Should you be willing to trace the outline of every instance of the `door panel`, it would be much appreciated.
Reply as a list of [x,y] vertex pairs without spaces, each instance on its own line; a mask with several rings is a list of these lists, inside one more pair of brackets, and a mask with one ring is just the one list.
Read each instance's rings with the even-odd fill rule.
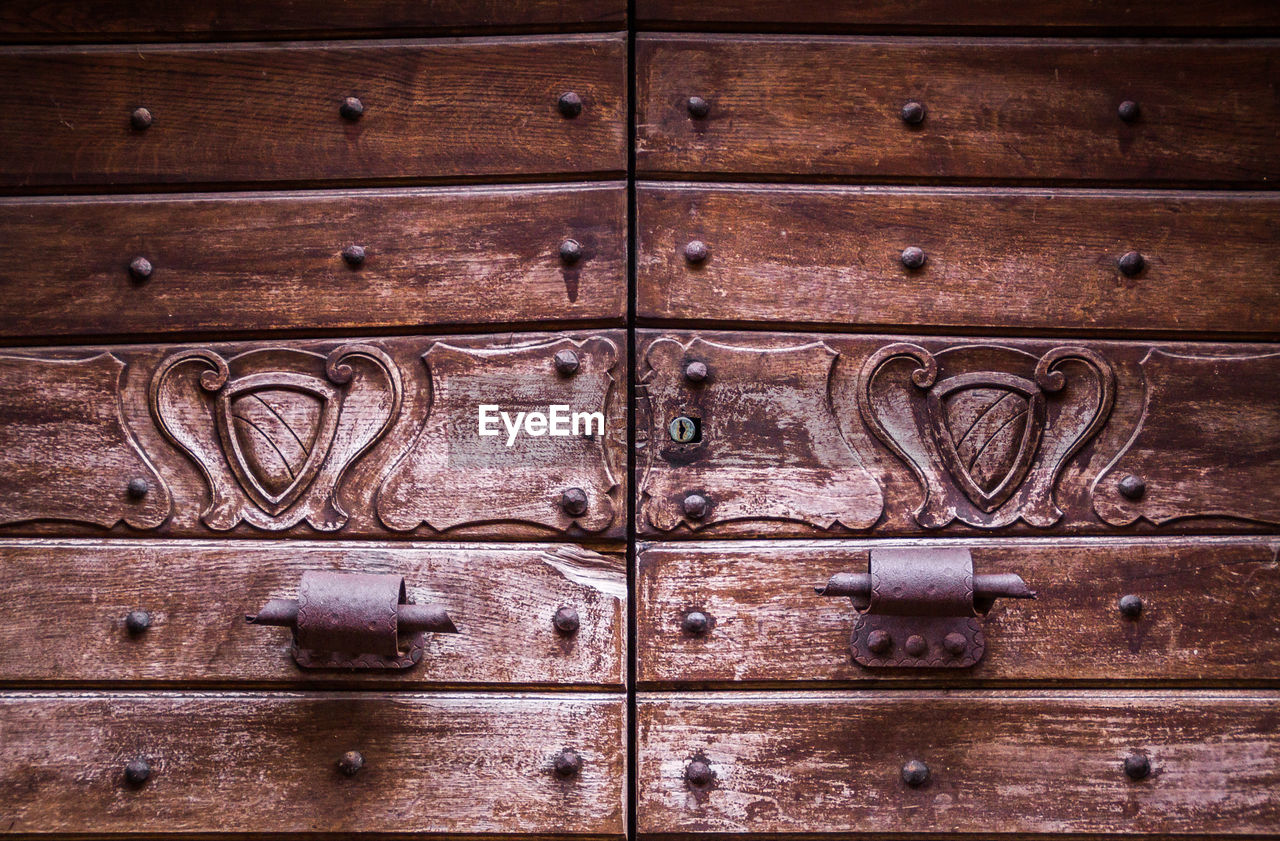
[[[25,198],[0,200],[0,325],[7,340],[25,336],[292,330],[416,328],[433,325],[614,320],[625,318],[626,185],[615,183],[512,188],[484,187],[289,193],[235,193],[149,197]],[[568,240],[581,252],[566,260],[559,251]],[[130,268],[139,257],[145,261],[145,277]]]
[[[40,533],[99,534],[122,523],[147,535],[189,536],[340,533],[344,536],[411,536],[476,535],[525,538],[558,534],[618,539],[624,532],[626,406],[622,381],[626,340],[620,331],[598,333],[428,337],[28,350],[16,349],[0,355],[0,473],[10,480],[0,492],[0,521]],[[521,413],[539,412],[553,422],[506,432],[499,411],[515,426]],[[490,405],[488,435],[480,435],[479,406]],[[566,407],[558,420],[549,417],[555,405]]]
[[[5,734],[6,761],[0,773],[0,797],[7,805],[10,832],[121,834],[145,828],[148,834],[307,833],[418,833],[443,836],[538,833],[557,836],[619,836],[623,834],[624,699],[598,695],[475,695],[343,693],[129,693],[24,693],[0,696],[0,724]],[[582,759],[579,773],[566,777],[555,773],[555,758],[569,748]],[[127,764],[142,757],[151,773],[142,785],[130,785],[123,776]],[[363,756],[363,766],[350,778],[339,771],[339,761],[353,749]]]
[[[1280,819],[1280,740],[1273,694],[1246,692],[882,692],[780,694],[652,695],[641,699],[638,712],[638,804],[640,833],[862,834],[871,833],[990,833],[995,825],[1004,833],[1269,833]],[[928,781],[914,789],[903,781],[903,764],[915,760],[928,767]],[[1146,757],[1152,771],[1146,779],[1131,780],[1124,770],[1125,759],[1134,754]],[[694,786],[684,775],[695,759],[709,766],[712,779]]]
[[[508,39],[300,44],[286,46],[29,47],[0,49],[0,84],[27,92],[23,118],[0,125],[0,185],[11,189],[61,185],[399,179],[622,171],[626,164],[625,36],[610,34]],[[570,117],[559,112],[559,97],[570,90],[581,98],[580,113]],[[355,120],[340,113],[347,97],[359,98],[364,112]],[[132,128],[133,114],[140,106],[150,113],[149,128]]]
[[[975,181],[1132,181],[1261,183],[1280,175],[1272,127],[1280,117],[1273,43],[1189,43],[959,39],[888,39],[758,35],[656,34],[637,38],[637,166],[639,173],[732,173],[885,178],[942,178]],[[902,108],[911,101],[924,106],[922,123],[904,121]],[[1118,115],[1119,104],[1137,101],[1141,116],[1128,123]],[[705,117],[692,117],[686,103],[694,95],[710,104]]]
[[[638,190],[638,315],[646,318],[985,329],[1001,330],[1156,331],[1279,334],[1280,319],[1280,199],[1268,193],[1140,192],[1063,190],[646,184]],[[704,243],[709,256],[695,264],[684,255],[689,241]],[[923,251],[923,266],[906,268],[904,254],[911,247]],[[1120,262],[1136,253],[1141,264]]]
[[[1096,535],[1120,528],[1246,530],[1280,523],[1275,477],[1280,457],[1280,348],[1267,345],[933,338],[815,334],[641,331],[638,346],[639,428],[648,440],[640,458],[638,527],[643,534],[674,537],[726,535],[805,536],[863,531],[900,535],[973,529]],[[686,440],[676,426],[687,423],[692,434]]]

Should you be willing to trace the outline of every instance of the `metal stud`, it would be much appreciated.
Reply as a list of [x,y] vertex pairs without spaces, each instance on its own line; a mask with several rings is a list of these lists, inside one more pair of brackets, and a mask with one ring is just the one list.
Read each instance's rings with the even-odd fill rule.
[[124,775],[126,782],[133,786],[140,786],[146,782],[149,778],[151,773],[151,768],[147,760],[142,757],[137,757],[128,762],[125,768]]
[[691,611],[683,617],[681,625],[683,631],[696,636],[705,634],[711,627],[712,621],[709,615],[701,611]]
[[685,496],[682,502],[682,508],[685,515],[691,519],[696,520],[700,520],[704,518],[708,512],[710,504],[706,497],[697,493],[690,493]]
[[1140,616],[1144,608],[1144,602],[1139,596],[1132,594],[1128,594],[1119,599],[1118,608],[1122,615],[1131,619],[1136,619]]
[[566,118],[572,118],[576,117],[581,113],[583,106],[583,102],[580,96],[574,91],[568,91],[561,94],[558,99],[557,106],[560,113]]
[[1130,251],[1121,256],[1117,262],[1119,270],[1127,277],[1134,277],[1141,273],[1145,267],[1145,259],[1141,253],[1134,251]]
[[923,267],[927,260],[927,256],[921,248],[914,246],[909,246],[901,252],[900,259],[903,266],[909,270],[917,270]]
[[580,620],[578,612],[572,607],[565,606],[558,609],[553,619],[553,623],[556,630],[564,634],[569,635],[576,633],[579,629],[580,625]]
[[151,619],[149,613],[143,610],[133,610],[128,613],[125,619],[125,626],[128,632],[132,635],[137,635],[143,633],[150,627]]
[[903,121],[910,125],[919,125],[924,121],[926,114],[925,106],[919,101],[912,100],[905,103],[902,107],[900,114]]
[[565,239],[559,246],[559,254],[560,258],[564,263],[572,265],[580,261],[583,255],[583,249],[579,242],[573,239]]
[[967,641],[965,636],[957,632],[954,632],[946,635],[943,641],[943,648],[951,655],[957,657],[963,654],[967,647]]
[[359,751],[352,750],[344,753],[338,763],[338,768],[341,773],[348,777],[353,777],[362,769],[365,763],[365,759]]
[[1132,780],[1137,781],[1143,780],[1149,776],[1152,770],[1149,758],[1143,754],[1133,753],[1126,757],[1123,764],[1124,773]]
[[928,645],[925,639],[919,635],[910,635],[905,643],[905,649],[909,655],[916,658],[923,656],[928,650]]
[[692,786],[696,788],[705,788],[713,782],[715,775],[708,762],[704,759],[696,758],[686,766],[684,774],[685,780]]
[[1118,107],[1117,112],[1120,119],[1127,123],[1131,123],[1137,120],[1140,115],[1140,107],[1137,102],[1130,100],[1124,100]]
[[578,355],[574,350],[568,349],[563,349],[558,351],[554,356],[554,365],[558,373],[563,376],[571,376],[576,373],[580,366],[580,360]]
[[1117,482],[1117,489],[1121,495],[1130,500],[1139,500],[1144,496],[1146,489],[1145,481],[1140,477],[1133,474],[1126,474]]
[[344,99],[340,106],[339,111],[342,118],[348,121],[356,121],[360,119],[364,112],[364,107],[362,102],[358,97],[350,96]]
[[890,633],[882,629],[877,629],[872,631],[868,635],[868,649],[873,653],[882,655],[888,653],[894,644]]
[[578,775],[583,765],[582,757],[575,751],[567,748],[558,753],[553,762],[554,773],[561,778],[569,778]]
[[355,244],[346,246],[342,251],[341,256],[344,261],[350,268],[355,269],[359,267],[365,262],[366,256],[366,251],[362,246]]
[[694,383],[700,383],[706,380],[709,372],[706,364],[700,361],[692,361],[685,366],[684,375],[687,380]]
[[709,113],[710,107],[709,103],[703,98],[698,96],[692,96],[688,98],[686,105],[689,115],[695,119],[705,119]]
[[573,487],[562,492],[561,497],[560,504],[565,513],[571,516],[580,516],[586,512],[588,505],[588,499],[586,494],[581,488]]
[[141,282],[146,280],[153,274],[153,265],[146,257],[138,256],[131,261],[128,266],[128,270],[131,277],[134,281]]
[[146,107],[138,107],[130,114],[130,123],[133,129],[139,131],[143,131],[149,128],[153,122],[153,118],[151,112]]
[[928,780],[930,776],[930,772],[928,767],[924,762],[917,760],[910,760],[903,765],[901,771],[901,776],[904,783],[913,788],[918,788],[924,785]]
[[146,479],[141,477],[134,477],[127,482],[126,491],[128,497],[134,500],[138,500],[142,499],[148,494],[150,487]]
[[707,245],[700,240],[692,240],[684,246],[683,253],[687,262],[697,265],[705,262],[709,256],[709,249]]

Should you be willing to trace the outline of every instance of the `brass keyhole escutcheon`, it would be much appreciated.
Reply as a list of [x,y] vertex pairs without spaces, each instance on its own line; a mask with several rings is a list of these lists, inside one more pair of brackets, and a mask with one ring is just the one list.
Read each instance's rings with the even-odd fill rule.
[[670,422],[668,429],[670,437],[674,442],[683,444],[692,443],[698,443],[701,439],[701,424],[699,419],[683,416],[678,416]]

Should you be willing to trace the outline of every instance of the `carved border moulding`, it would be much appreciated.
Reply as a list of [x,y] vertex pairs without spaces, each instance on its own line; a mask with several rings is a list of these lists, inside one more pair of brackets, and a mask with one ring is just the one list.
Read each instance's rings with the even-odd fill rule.
[[1272,524],[1280,523],[1280,354],[1237,356],[1177,355],[1153,348],[1140,363],[1145,385],[1144,404],[1139,425],[1115,459],[1099,474],[1092,489],[1094,510],[1106,522],[1120,527],[1141,519],[1156,524],[1192,517],[1218,517]]
[[169,518],[172,506],[170,493],[126,427],[119,390],[126,363],[108,352],[81,359],[48,359],[0,355],[0,476],[0,523],[14,523],[41,520],[73,521],[110,528],[122,521],[138,530],[158,527]]
[[1032,526],[1049,527],[1063,516],[1052,496],[1061,467],[1104,425],[1114,403],[1115,377],[1111,364],[1093,350],[1059,346],[1038,357],[1015,349],[983,345],[958,346],[935,354],[915,344],[899,343],[882,347],[865,362],[859,374],[857,397],[861,416],[878,438],[913,470],[925,494],[913,517],[925,528],[940,528],[955,520],[979,527],[1002,527],[1020,518]]
[[612,495],[618,486],[607,463],[606,442],[613,431],[584,423],[571,435],[530,434],[523,428],[512,440],[503,420],[496,421],[497,435],[479,435],[479,406],[495,406],[514,423],[521,412],[549,413],[552,406],[567,406],[570,413],[601,413],[608,422],[610,395],[615,383],[611,371],[618,359],[618,348],[609,338],[593,336],[581,341],[564,338],[516,346],[468,348],[437,341],[421,356],[432,385],[432,405],[424,425],[407,453],[393,468],[376,496],[378,517],[390,529],[408,531],[424,524],[437,531],[496,522],[517,522],[563,531],[575,526],[590,533],[603,530],[614,521],[617,505]]
[[[791,347],[765,348],[732,346],[695,338],[685,345],[671,338],[658,338],[646,350],[640,382],[647,395],[651,424],[640,504],[643,520],[663,532],[684,524],[692,530],[715,522],[779,520],[798,522],[826,530],[838,524],[850,529],[871,527],[883,511],[883,492],[840,432],[829,397],[830,378],[838,353],[821,341]],[[698,425],[699,440],[678,442],[670,428],[683,417]]]
[[213,530],[230,530],[243,520],[260,529],[281,530],[305,520],[319,531],[339,530],[349,519],[335,495],[347,468],[383,436],[399,414],[402,396],[401,374],[385,352],[365,344],[346,344],[326,355],[287,348],[256,349],[227,359],[210,349],[191,349],[169,356],[158,368],[151,382],[150,407],[159,429],[197,464],[209,485],[212,499],[200,519]]

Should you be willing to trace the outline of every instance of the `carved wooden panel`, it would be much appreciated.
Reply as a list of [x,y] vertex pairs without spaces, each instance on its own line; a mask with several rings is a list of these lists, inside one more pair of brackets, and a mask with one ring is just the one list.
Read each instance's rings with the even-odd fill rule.
[[[621,171],[626,170],[626,33],[604,33],[524,38],[302,42],[282,48],[268,44],[161,45],[108,47],[7,47],[0,51],[0,85],[25,92],[23,119],[0,122],[0,188],[27,188],[56,185],[238,183],[424,179]],[[580,110],[571,116],[563,114],[558,99],[570,90],[578,95]],[[145,128],[135,127],[133,113],[143,107],[149,114]],[[361,101],[359,116],[342,107],[351,96]]]
[[[636,161],[638,173],[740,173],[894,179],[944,178],[991,182],[1094,181],[1234,182],[1260,185],[1280,175],[1274,131],[1280,112],[1273,90],[1280,81],[1274,43],[1039,40],[960,38],[924,40],[784,35],[653,33],[636,38]],[[920,123],[905,121],[902,110],[911,101],[922,106]],[[687,105],[691,95],[709,104],[705,116],[693,117]],[[1137,119],[1121,119],[1118,106],[1127,100],[1138,103]]]
[[[850,600],[818,596],[813,589],[838,573],[867,571],[870,549],[903,544],[858,541],[654,543],[640,545],[637,563],[637,659],[641,686],[710,685],[813,687],[834,682],[892,684],[948,683],[963,686],[978,683],[1147,681],[1280,682],[1280,537],[1181,537],[1164,540],[1121,538],[973,538],[934,545],[968,548],[977,574],[1019,574],[1038,595],[1033,601],[999,599],[979,620],[987,648],[978,664],[965,670],[867,669],[853,662],[849,639],[858,614]],[[711,629],[701,635],[684,630],[683,619],[692,610],[711,616]],[[1139,616],[1122,615],[1118,602],[1128,594],[1143,600]]]
[[[669,536],[846,534],[870,528],[885,535],[980,529],[1019,533],[1103,534],[1119,526],[1147,533],[1172,529],[1245,530],[1280,522],[1280,502],[1271,489],[1280,484],[1280,357],[1273,346],[1166,343],[640,331],[638,426],[645,443],[639,455],[638,529],[645,534]],[[780,359],[805,346],[822,349],[822,365],[751,365],[752,359]],[[687,414],[699,419],[699,443],[677,444],[671,424]],[[857,498],[857,516],[830,516],[834,500]],[[1147,488],[1146,494],[1116,502],[1124,478]],[[685,370],[691,361],[704,365],[706,377],[691,381]],[[1186,357],[1180,365],[1159,364],[1157,360]]]
[[[260,330],[427,329],[426,325],[596,321],[625,318],[626,192],[624,184],[612,183],[509,187],[469,187],[85,197],[27,197],[0,199],[0,329],[6,337],[202,333]],[[572,262],[560,257],[559,248],[568,239],[582,251]],[[151,265],[147,278],[134,277],[129,266],[138,257]],[[364,250],[361,261],[352,265],[342,254],[353,244]]]
[[[753,834],[772,838],[791,834],[856,836],[902,833],[991,835],[994,826],[1003,834],[1270,834],[1280,820],[1280,730],[1276,726],[1275,694],[1268,692],[1109,691],[890,691],[806,693],[788,696],[738,693],[651,695],[640,699],[638,713],[638,828],[640,834]],[[913,788],[903,781],[903,765],[914,760],[929,769],[925,784]],[[1123,768],[1129,756],[1144,757],[1152,770],[1146,779],[1130,780]],[[684,775],[695,758],[710,767],[710,781],[695,787]]]
[[[0,402],[0,427],[8,445],[0,455],[0,476],[29,476],[55,485],[42,491],[38,482],[11,484],[0,490],[0,517],[35,533],[99,534],[70,520],[111,528],[121,518],[147,535],[180,536],[291,534],[530,537],[564,534],[617,539],[624,531],[626,408],[621,379],[626,340],[620,330],[597,333],[287,341],[197,345],[142,345],[95,350],[14,351],[8,381],[31,396]],[[533,424],[532,414],[550,415],[554,406],[593,418],[577,434],[555,435]],[[513,427],[523,412],[530,416],[513,437],[495,417],[500,434],[480,436],[480,406],[507,413]],[[64,371],[79,364],[105,372],[68,392]],[[126,498],[126,486],[136,473],[151,478],[139,499]],[[100,419],[88,424],[63,422],[88,408]],[[118,491],[100,481],[104,475],[118,482]]]
[[[1280,197],[1273,192],[1074,190],[1032,188],[669,184],[638,184],[637,307],[641,318],[749,321],[957,329],[1012,330],[1167,331],[1280,336]],[[689,263],[683,251],[692,239],[705,243],[709,255],[702,263]],[[1130,277],[1118,264],[1130,251],[1142,257],[1142,266]],[[920,248],[925,263],[913,269],[902,263],[907,248]]]
[[[450,837],[530,833],[543,836],[622,837],[624,830],[625,753],[625,701],[621,695],[582,694],[292,693],[160,693],[26,692],[0,695],[0,731],[5,734],[0,782],[8,832],[39,834],[260,835],[392,833]],[[124,766],[140,756],[150,765],[150,776],[141,787],[125,783]],[[568,748],[582,759],[579,773],[568,777],[555,773],[555,759]],[[364,764],[353,777],[339,772],[338,761],[352,750],[362,753]]]

